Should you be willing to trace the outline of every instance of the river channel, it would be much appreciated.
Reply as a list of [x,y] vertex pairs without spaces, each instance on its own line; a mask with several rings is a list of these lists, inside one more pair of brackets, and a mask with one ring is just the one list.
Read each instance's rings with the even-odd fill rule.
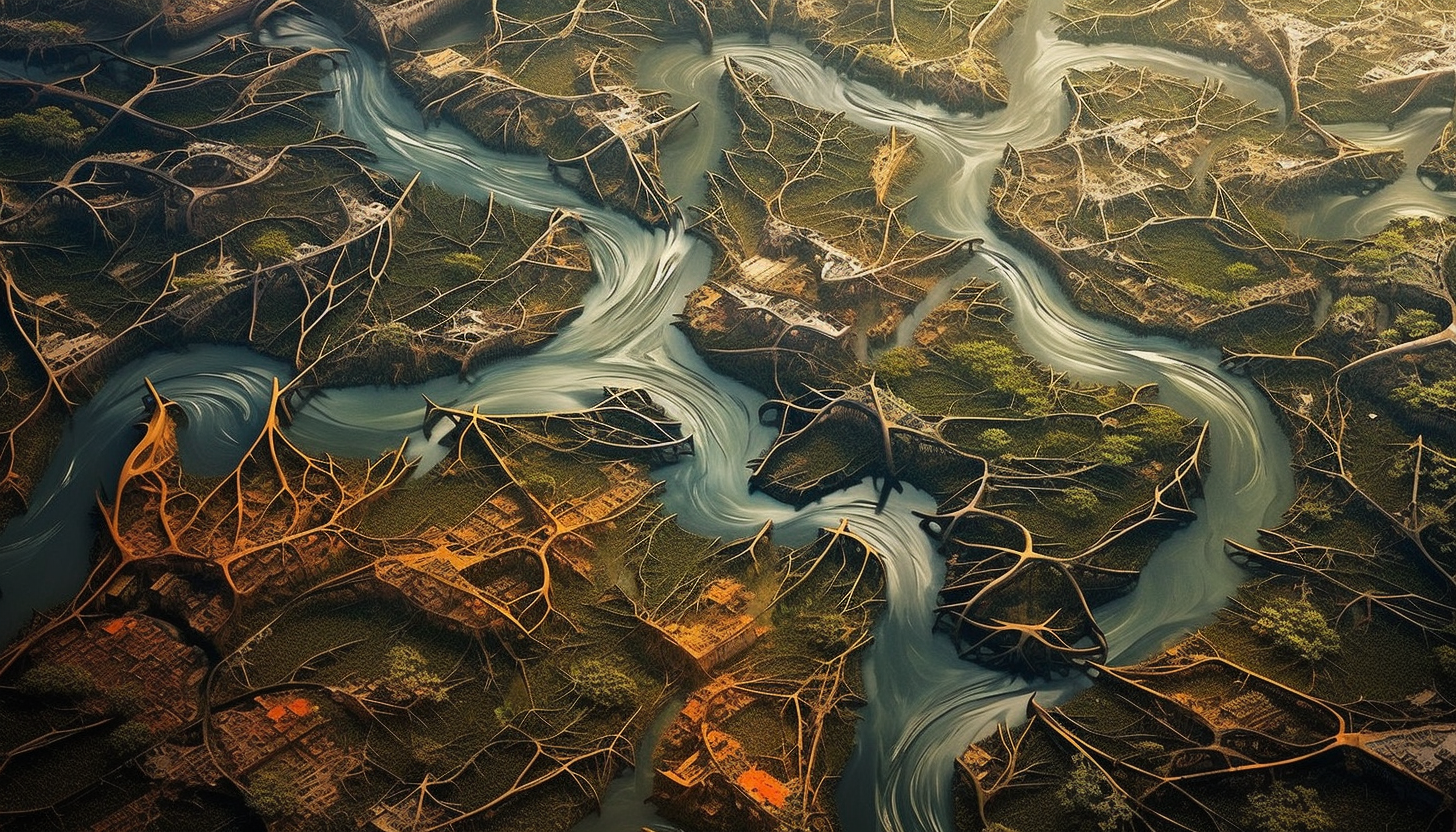
[[[947,639],[932,634],[932,614],[944,567],[910,512],[933,510],[932,499],[909,488],[876,513],[876,495],[865,483],[797,511],[747,489],[747,462],[767,448],[774,434],[755,419],[761,395],[710,370],[671,323],[686,294],[707,278],[709,253],[679,218],[669,230],[647,230],[629,217],[595,206],[552,177],[543,159],[494,153],[451,125],[426,124],[378,62],[325,21],[282,15],[270,23],[269,43],[341,49],[325,83],[339,88],[332,111],[336,129],[369,145],[379,169],[405,180],[414,176],[482,201],[492,196],[532,210],[567,209],[580,215],[599,279],[580,316],[534,354],[495,362],[462,382],[452,377],[409,387],[324,390],[299,409],[288,435],[308,450],[363,457],[397,446],[406,435],[425,472],[444,452],[419,432],[425,395],[438,402],[502,413],[581,408],[606,385],[646,388],[696,438],[696,455],[655,472],[667,482],[663,501],[685,527],[704,535],[743,536],[772,519],[779,542],[800,543],[844,517],[884,555],[888,597],[865,660],[866,694],[856,749],[838,792],[841,818],[847,830],[949,830],[953,759],[972,741],[1002,723],[1023,719],[1028,696],[1050,705],[1081,687],[1077,679],[1029,682],[959,660]],[[1268,406],[1250,382],[1220,369],[1216,353],[1167,339],[1135,335],[1075,310],[1052,273],[1001,239],[987,223],[989,184],[1006,145],[1030,149],[1055,139],[1071,117],[1060,83],[1069,69],[1120,63],[1223,84],[1225,91],[1277,111],[1285,106],[1276,91],[1236,68],[1147,47],[1072,44],[1054,37],[1055,0],[1035,0],[1001,51],[1011,86],[1008,107],[978,118],[898,99],[825,68],[798,40],[719,38],[711,53],[694,43],[666,44],[642,56],[638,73],[642,87],[669,90],[677,107],[699,102],[695,127],[681,131],[664,150],[665,182],[688,203],[701,197],[703,172],[716,162],[732,125],[716,91],[725,56],[770,79],[777,92],[880,131],[894,127],[914,136],[926,160],[913,219],[924,230],[985,241],[968,270],[947,277],[920,313],[973,275],[1002,284],[1021,346],[1041,361],[1082,381],[1159,384],[1163,402],[1210,425],[1209,466],[1197,520],[1174,534],[1153,556],[1133,593],[1096,611],[1116,663],[1139,659],[1211,618],[1244,576],[1223,554],[1225,537],[1253,544],[1259,527],[1274,522],[1294,497],[1287,444]],[[35,489],[31,510],[0,535],[0,629],[13,634],[33,609],[64,601],[83,580],[92,534],[86,513],[115,476],[141,416],[144,377],[186,409],[182,459],[196,470],[225,470],[260,423],[272,376],[286,376],[286,367],[237,347],[200,346],[141,359],[122,369],[76,416],[55,459]],[[1317,201],[1298,221],[1302,233],[1329,238],[1368,233],[1398,213],[1448,214],[1453,206],[1410,176],[1383,194]],[[661,825],[641,803],[651,783],[646,771],[617,780],[600,816],[580,824],[581,830],[630,830]],[[1442,121],[1425,111],[1394,127],[1351,125],[1352,138],[1424,154]]]

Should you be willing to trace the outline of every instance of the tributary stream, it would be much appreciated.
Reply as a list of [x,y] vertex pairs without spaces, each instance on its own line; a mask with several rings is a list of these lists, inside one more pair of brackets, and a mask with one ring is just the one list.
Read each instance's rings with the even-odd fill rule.
[[[425,394],[437,402],[502,414],[581,408],[607,385],[646,388],[696,439],[696,455],[656,472],[667,481],[663,502],[686,528],[706,536],[743,537],[771,518],[780,542],[803,543],[844,517],[884,555],[888,597],[865,660],[867,700],[852,759],[838,790],[841,819],[848,830],[949,830],[953,758],[999,723],[1020,721],[1029,695],[1050,706],[1084,684],[1077,679],[1030,682],[959,660],[947,638],[932,634],[932,616],[944,566],[910,512],[934,510],[932,499],[909,488],[876,513],[876,495],[866,483],[799,510],[748,492],[746,463],[768,447],[774,434],[755,419],[762,396],[710,370],[671,324],[686,295],[707,278],[708,250],[678,222],[669,230],[646,230],[630,218],[588,203],[552,177],[543,159],[493,153],[452,125],[426,125],[380,64],[326,22],[285,16],[273,21],[269,42],[342,50],[326,83],[338,86],[334,125],[378,154],[376,167],[406,181],[419,171],[427,182],[482,201],[493,196],[541,212],[563,207],[581,216],[599,279],[580,317],[534,354],[495,362],[463,382],[451,377],[410,387],[328,390],[300,408],[288,435],[308,450],[351,456],[374,456],[411,436],[410,453],[423,457],[422,471],[444,453],[419,431]],[[989,183],[1006,145],[1035,148],[1059,136],[1071,114],[1060,83],[1068,70],[1115,62],[1223,84],[1227,92],[1281,111],[1278,93],[1236,68],[1146,47],[1073,45],[1053,35],[1055,0],[1036,0],[1001,51],[1011,86],[1009,107],[982,117],[952,114],[923,103],[905,102],[825,68],[797,40],[721,38],[709,54],[695,43],[664,44],[638,63],[641,86],[669,90],[677,106],[699,103],[695,127],[681,131],[663,151],[668,189],[698,199],[704,170],[715,164],[733,125],[716,92],[725,56],[770,79],[778,93],[878,130],[894,127],[915,136],[927,163],[916,190],[915,222],[928,231],[986,241],[966,273],[947,276],[920,314],[973,274],[1000,283],[1014,313],[1013,328],[1028,353],[1079,380],[1160,385],[1163,402],[1210,425],[1209,466],[1198,518],[1157,549],[1133,593],[1096,611],[1116,663],[1137,660],[1211,618],[1244,576],[1223,554],[1225,537],[1253,544],[1259,527],[1274,522],[1293,498],[1288,446],[1268,406],[1251,383],[1220,368],[1214,351],[1132,334],[1076,311],[1051,273],[1003,241],[987,225]],[[142,358],[117,372],[97,396],[78,411],[55,459],[35,489],[31,509],[0,536],[0,631],[13,634],[34,609],[69,598],[84,577],[93,533],[87,518],[97,490],[110,488],[143,414],[143,378],[186,409],[182,459],[196,471],[226,471],[259,427],[271,378],[287,368],[241,348],[201,346]],[[1304,232],[1330,238],[1365,233],[1396,213],[1447,214],[1453,206],[1408,176],[1395,200],[1381,195],[1322,201],[1300,220]],[[602,812],[577,828],[631,832],[645,825],[668,829],[642,803],[650,787],[649,770],[616,780]],[[1422,112],[1392,132],[1362,124],[1360,140],[1426,152],[1441,121]]]

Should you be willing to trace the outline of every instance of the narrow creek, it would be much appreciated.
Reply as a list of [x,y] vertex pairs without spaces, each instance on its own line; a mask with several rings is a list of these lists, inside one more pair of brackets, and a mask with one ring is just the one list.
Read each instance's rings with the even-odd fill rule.
[[[424,394],[438,402],[502,413],[580,407],[605,385],[643,387],[696,437],[697,454],[658,472],[667,484],[663,502],[685,527],[704,535],[742,536],[773,519],[780,542],[801,543],[844,517],[885,556],[888,600],[865,661],[867,699],[854,753],[839,790],[840,815],[846,829],[949,830],[952,761],[975,737],[1022,717],[1028,695],[1050,705],[1081,687],[1077,679],[1030,683],[959,660],[947,639],[931,634],[932,612],[944,567],[909,512],[934,508],[929,496],[907,489],[876,514],[874,494],[865,483],[797,511],[747,489],[747,463],[774,438],[755,418],[761,395],[710,370],[671,324],[686,294],[707,278],[708,252],[680,220],[669,230],[646,230],[630,218],[590,204],[551,177],[543,159],[494,153],[450,125],[426,125],[380,64],[325,21],[281,15],[267,35],[271,42],[342,50],[326,82],[338,88],[333,125],[377,153],[377,168],[406,180],[414,176],[479,200],[492,196],[532,210],[568,209],[580,215],[599,277],[580,316],[537,353],[493,363],[463,382],[450,378],[408,387],[326,390],[301,407],[288,434],[307,449],[342,455],[376,455],[408,436],[424,471],[444,453],[419,432]],[[913,219],[925,230],[986,240],[967,272],[947,277],[938,298],[973,275],[1000,283],[1014,313],[1012,325],[1024,349],[1056,369],[1086,381],[1159,384],[1164,402],[1211,425],[1210,463],[1198,520],[1176,533],[1155,553],[1133,593],[1097,611],[1116,663],[1138,659],[1211,618],[1243,576],[1222,554],[1225,537],[1253,543],[1258,528],[1275,520],[1293,497],[1288,447],[1270,409],[1250,383],[1219,368],[1216,353],[1167,339],[1135,335],[1076,311],[1048,270],[998,237],[987,222],[989,183],[1006,144],[1028,149],[1055,139],[1070,118],[1060,83],[1068,70],[1116,62],[1224,84],[1225,90],[1275,110],[1283,107],[1276,91],[1235,68],[1147,47],[1077,45],[1054,38],[1055,0],[1035,0],[1001,55],[1012,83],[1009,107],[983,117],[950,114],[927,104],[901,101],[825,68],[795,39],[720,38],[711,54],[694,43],[665,44],[641,58],[640,84],[670,91],[677,106],[700,102],[695,129],[685,130],[663,152],[666,182],[690,201],[701,197],[703,171],[715,163],[732,126],[716,92],[725,56],[771,78],[776,91],[880,131],[893,127],[914,135],[927,161]],[[0,627],[12,634],[36,608],[68,598],[85,575],[95,491],[111,485],[139,418],[144,377],[186,409],[183,456],[187,465],[223,471],[260,421],[271,377],[287,375],[284,366],[240,348],[203,346],[143,358],[125,367],[77,414],[27,513],[0,535]],[[1368,232],[1386,218],[1405,213],[1447,214],[1448,198],[1401,181],[1399,193],[1324,200],[1302,219],[1302,232],[1325,238]],[[660,823],[641,802],[651,788],[649,775],[619,778],[601,815],[582,822],[581,830],[629,830]],[[1390,130],[1362,125],[1361,141],[1429,147],[1440,122],[1425,112]]]

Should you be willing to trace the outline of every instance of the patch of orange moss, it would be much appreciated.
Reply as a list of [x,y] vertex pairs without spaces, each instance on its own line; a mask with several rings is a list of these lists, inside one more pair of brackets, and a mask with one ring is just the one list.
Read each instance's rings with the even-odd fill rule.
[[788,795],[788,787],[767,772],[751,766],[739,776],[737,781],[739,786],[758,802],[778,808],[784,808]]

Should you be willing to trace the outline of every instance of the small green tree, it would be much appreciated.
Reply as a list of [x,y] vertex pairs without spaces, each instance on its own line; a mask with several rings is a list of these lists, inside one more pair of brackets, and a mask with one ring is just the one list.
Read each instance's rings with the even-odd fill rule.
[[524,489],[534,495],[551,497],[555,495],[560,485],[548,467],[522,467],[518,468],[518,481]]
[[1162,744],[1148,740],[1144,740],[1131,743],[1132,748],[1140,755],[1147,757],[1154,757],[1166,753],[1166,749]]
[[1320,499],[1309,498],[1298,502],[1295,507],[1299,519],[1316,522],[1329,522],[1333,520],[1335,515],[1335,508],[1329,503]]
[[1344,315],[1362,317],[1373,316],[1376,311],[1378,302],[1374,297],[1366,295],[1343,295],[1331,305],[1329,313],[1332,317]]
[[70,664],[55,662],[44,662],[25,672],[18,681],[17,688],[23,693],[39,698],[60,698],[74,701],[85,698],[97,692],[97,686],[93,677],[85,670]]
[[995,452],[1003,450],[1013,444],[1013,438],[1006,430],[999,428],[989,428],[980,432],[977,437],[979,447],[989,452]]
[[1387,340],[1412,340],[1422,338],[1439,332],[1442,327],[1433,314],[1425,309],[1415,308],[1398,312],[1392,324],[1392,329],[1397,337]]
[[1153,406],[1148,408],[1130,424],[1125,426],[1134,431],[1146,446],[1156,452],[1170,451],[1180,449],[1186,442],[1185,433],[1190,421],[1171,408],[1162,406]]
[[1064,491],[1060,502],[1063,512],[1069,517],[1076,520],[1089,520],[1099,515],[1103,507],[1096,493],[1090,489],[1080,486],[1071,486]]
[[1396,388],[1391,392],[1395,398],[1411,408],[1449,415],[1456,410],[1456,379],[1448,378],[1424,384],[1411,383]]
[[376,347],[400,349],[409,349],[414,334],[410,327],[400,321],[392,321],[370,327],[367,331]]
[[1059,797],[1064,806],[1076,813],[1089,816],[1095,820],[1100,832],[1115,832],[1131,824],[1135,817],[1133,810],[1122,796],[1110,787],[1103,775],[1085,756],[1079,755],[1075,760],[1071,775],[1063,785]]
[[1253,827],[1261,832],[1316,832],[1333,829],[1334,824],[1330,816],[1318,803],[1318,794],[1314,789],[1304,786],[1288,786],[1276,781],[1268,792],[1249,794],[1247,798],[1247,814]]
[[929,366],[929,360],[921,351],[912,347],[895,347],[884,352],[875,359],[872,365],[878,379],[890,383],[898,382],[910,378],[913,374]]
[[247,805],[265,819],[275,819],[287,816],[296,812],[300,804],[300,794],[296,779],[282,766],[267,765],[254,773],[248,785]]
[[1431,526],[1436,527],[1447,527],[1450,523],[1450,514],[1445,507],[1436,503],[1422,501],[1417,505],[1415,513],[1423,527]]
[[102,692],[113,712],[128,717],[137,715],[146,711],[150,703],[150,699],[142,685],[136,682],[129,682],[120,685],[110,686]]
[[1351,255],[1350,262],[1357,270],[1367,275],[1376,275],[1390,266],[1392,260],[1408,251],[1410,246],[1404,235],[1397,230],[1389,229],[1378,234],[1369,245],[1362,247]]
[[262,262],[279,262],[292,256],[295,246],[285,231],[275,228],[264,231],[260,234],[247,246],[249,253]]
[[1438,672],[1443,675],[1448,682],[1456,683],[1456,648],[1445,645],[1440,645],[1435,648],[1433,652],[1436,659]]
[[427,659],[418,649],[404,645],[396,645],[386,653],[384,674],[381,686],[393,700],[401,702],[423,701],[440,702],[448,700],[448,687],[443,677],[433,672]]
[[48,152],[54,152],[78,149],[96,130],[90,127],[84,128],[71,112],[56,106],[42,106],[33,113],[19,113],[7,118],[0,118],[0,135]]
[[1042,436],[1036,453],[1047,456],[1062,456],[1069,457],[1082,454],[1088,447],[1089,443],[1085,437],[1065,430],[1051,430]]
[[1028,413],[1043,413],[1050,409],[1051,402],[1047,388],[1030,366],[1030,360],[1004,344],[993,340],[983,339],[955,344],[947,352],[947,357],[960,374],[986,382],[1001,392],[1007,394],[1020,403]]
[[805,631],[810,648],[816,653],[828,657],[837,655],[849,646],[854,627],[851,621],[842,614],[836,612],[801,616],[800,622]]
[[1096,450],[1098,461],[1109,464],[1126,466],[1132,464],[1144,455],[1141,439],[1134,435],[1118,433],[1112,433],[1103,437]]
[[1260,270],[1253,264],[1245,262],[1236,262],[1227,266],[1224,271],[1227,280],[1232,287],[1243,287],[1255,284],[1260,276]]
[[1258,610],[1258,617],[1254,629],[1259,633],[1270,636],[1277,645],[1289,649],[1308,661],[1314,662],[1339,651],[1340,643],[1338,635],[1317,608],[1307,599],[1278,598]]
[[1014,376],[1023,368],[1016,352],[1005,344],[989,339],[981,339],[954,344],[947,353],[952,363],[963,372],[970,375],[993,378]]
[[216,273],[207,271],[189,273],[172,278],[172,286],[179,291],[189,292],[221,285],[221,280]]
[[638,691],[637,683],[623,671],[599,658],[587,658],[573,664],[569,672],[574,688],[586,698],[600,706],[610,709],[625,708],[635,703]]
[[1331,305],[1328,316],[1328,326],[1337,332],[1352,333],[1368,333],[1374,330],[1377,312],[1377,302],[1374,297],[1363,295],[1343,295]]
[[480,256],[470,252],[455,252],[445,256],[442,261],[443,268],[452,278],[459,280],[466,280],[478,277],[482,274],[485,268],[485,262]]
[[132,719],[121,724],[106,737],[106,748],[109,754],[118,759],[128,759],[152,745],[155,739],[153,731],[146,725]]

